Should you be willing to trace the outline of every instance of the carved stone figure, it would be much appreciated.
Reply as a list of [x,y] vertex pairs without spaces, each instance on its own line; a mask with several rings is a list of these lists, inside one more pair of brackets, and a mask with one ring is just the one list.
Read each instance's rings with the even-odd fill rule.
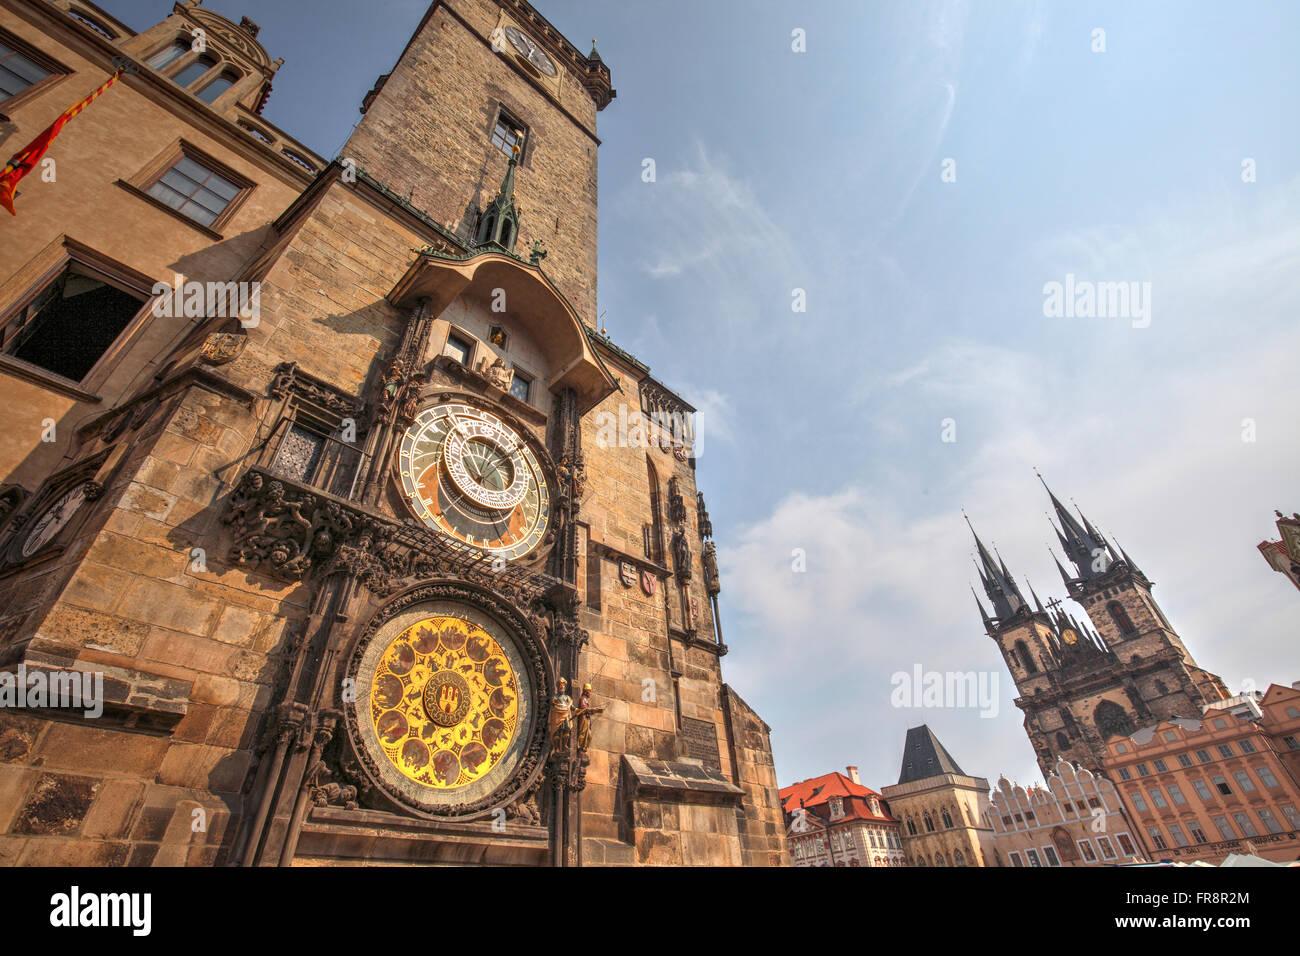
[[492,386],[505,391],[509,390],[514,374],[514,370],[507,367],[502,358],[498,357],[489,365],[486,359],[481,360],[479,366],[479,372],[484,375]]
[[556,754],[567,754],[570,744],[573,717],[572,710],[572,699],[567,692],[568,685],[566,679],[562,677],[557,680],[557,693],[552,697],[548,719],[548,732],[552,746],[552,752]]
[[591,694],[592,688],[590,683],[585,683],[579,698],[577,708],[574,712],[577,728],[577,744],[579,752],[585,752],[589,747],[591,740],[591,721],[592,715],[603,712],[604,707],[593,707],[591,703]]
[[715,545],[711,540],[704,544],[702,559],[706,591],[709,595],[717,595],[720,591],[720,579]]

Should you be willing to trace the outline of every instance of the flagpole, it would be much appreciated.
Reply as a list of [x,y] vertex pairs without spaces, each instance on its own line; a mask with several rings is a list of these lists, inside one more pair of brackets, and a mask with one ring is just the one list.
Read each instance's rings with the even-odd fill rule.
[[0,172],[0,204],[12,215],[16,215],[13,203],[18,183],[35,168],[63,127],[106,91],[125,73],[138,73],[138,67],[128,58],[119,56],[113,59],[114,71],[107,81],[80,101],[67,109],[56,118],[53,123],[21,150],[11,157]]

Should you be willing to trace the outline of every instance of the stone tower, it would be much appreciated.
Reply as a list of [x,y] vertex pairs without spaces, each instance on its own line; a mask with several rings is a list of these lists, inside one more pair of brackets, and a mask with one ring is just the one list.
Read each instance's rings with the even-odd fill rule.
[[978,571],[993,614],[975,596],[985,630],[998,645],[1019,692],[1016,704],[1025,714],[1024,725],[1046,778],[1062,758],[1099,770],[1106,739],[1173,716],[1198,717],[1205,704],[1228,697],[1220,678],[1198,667],[1150,593],[1154,585],[1122,549],[1105,539],[1080,512],[1077,518],[1047,489],[1059,526],[1052,525],[1075,574],[1056,562],[1069,597],[1086,610],[1087,618],[1080,622],[1056,600],[1045,607],[1030,587],[1031,607],[1002,560],[993,557],[973,529]]
[[[0,710],[0,861],[278,865],[359,861],[540,864],[780,864],[785,841],[767,726],[722,679],[718,568],[707,511],[696,487],[692,406],[596,331],[596,114],[613,100],[609,70],[594,49],[584,56],[524,0],[442,0],[431,5],[395,65],[361,101],[362,119],[337,159],[324,161],[261,118],[273,66],[249,20],[237,25],[191,2],[139,35],[94,6],[21,1],[23,17],[1,11],[0,30],[37,79],[8,113],[25,139],[128,56],[136,67],[61,134],[58,185],[24,181],[13,238],[0,253],[6,323],[0,385],[19,422],[0,445],[0,670],[68,688],[102,682],[102,711],[50,699],[42,710]],[[91,303],[96,338],[78,333]]]
[[990,787],[986,779],[967,775],[926,724],[907,730],[898,782],[882,789],[892,814],[900,823],[900,834],[908,866],[975,867],[996,866],[991,829],[987,819]]

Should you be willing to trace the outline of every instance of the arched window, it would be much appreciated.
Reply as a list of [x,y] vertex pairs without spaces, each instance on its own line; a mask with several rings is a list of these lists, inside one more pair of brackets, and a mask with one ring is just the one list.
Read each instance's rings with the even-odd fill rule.
[[940,867],[946,866],[946,862],[942,852],[936,852],[933,861],[933,866]]
[[1058,732],[1056,735],[1056,740],[1059,748],[1063,751],[1070,749],[1070,741],[1064,732]]
[[1112,619],[1123,635],[1131,634],[1136,630],[1131,619],[1122,604],[1118,601],[1111,601],[1107,603],[1107,610]]
[[954,824],[951,816],[946,806],[941,812],[943,823],[946,828],[952,828]]
[[651,520],[646,541],[647,547],[646,557],[654,561],[662,563],[665,557],[664,552],[663,523],[661,507],[661,488],[656,468],[647,454],[647,471],[650,494]]
[[909,835],[917,835],[917,828],[914,821],[909,817],[906,822],[909,831]]
[[958,849],[954,851],[954,866],[961,867],[965,866],[966,864],[964,856],[961,850]]
[[209,56],[205,55],[199,57],[177,73],[173,78],[174,83],[186,88],[216,66],[217,61]]
[[1038,673],[1038,667],[1031,654],[1026,644],[1023,640],[1018,640],[1015,646],[1022,665],[1029,673]]
[[1131,735],[1135,730],[1134,722],[1127,712],[1120,706],[1112,701],[1103,700],[1094,711],[1093,720],[1103,740],[1115,735]]
[[237,74],[229,72],[224,72],[201,89],[197,94],[200,99],[209,104],[213,103],[224,93],[231,88],[239,78]]
[[176,40],[157,53],[147,61],[147,65],[156,70],[160,70],[178,59],[190,51],[191,45],[180,40]]
[[1167,687],[1163,681],[1157,679],[1154,683],[1157,693],[1163,696],[1168,693]]
[[927,811],[924,814],[924,822],[927,832],[932,832],[936,829],[933,820]]

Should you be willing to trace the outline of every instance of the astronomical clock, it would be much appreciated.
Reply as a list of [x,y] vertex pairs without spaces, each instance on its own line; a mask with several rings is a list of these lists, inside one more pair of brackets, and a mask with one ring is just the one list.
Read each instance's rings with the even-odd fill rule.
[[464,404],[441,404],[423,410],[402,438],[399,467],[402,489],[413,511],[424,523],[458,544],[476,547],[510,561],[531,553],[545,537],[549,522],[550,496],[536,456],[520,434],[492,413]]
[[[550,683],[541,653],[519,612],[492,593],[463,586],[429,586],[384,609],[354,652],[349,671],[356,693],[347,724],[355,751],[382,793],[402,807],[434,817],[463,819],[488,813],[513,791],[526,790],[537,774],[544,733],[541,720]],[[543,466],[528,436],[485,408],[459,401],[431,405],[418,412],[400,437],[394,477],[410,513],[456,550],[488,556],[496,567],[534,554],[547,537],[551,514],[551,493]]]

